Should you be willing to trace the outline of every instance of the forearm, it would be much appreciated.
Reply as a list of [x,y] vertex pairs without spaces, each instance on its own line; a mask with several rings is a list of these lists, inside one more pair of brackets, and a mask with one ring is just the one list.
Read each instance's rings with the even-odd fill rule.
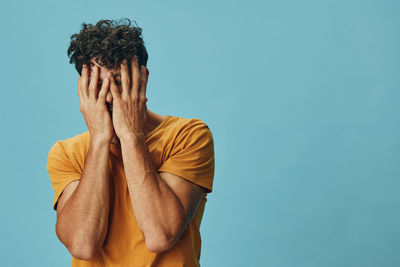
[[185,220],[183,207],[175,194],[165,181],[159,176],[154,166],[152,158],[144,139],[139,139],[135,137],[129,137],[121,140],[123,162],[130,196],[134,213],[140,229],[144,235],[147,245],[152,244],[163,244],[170,243],[173,238],[177,236]]
[[60,239],[70,251],[90,251],[91,254],[102,246],[107,232],[108,222],[109,200],[109,185],[110,181],[109,158],[109,142],[92,141],[90,145],[80,181],[77,188],[64,206],[57,220],[57,230]]

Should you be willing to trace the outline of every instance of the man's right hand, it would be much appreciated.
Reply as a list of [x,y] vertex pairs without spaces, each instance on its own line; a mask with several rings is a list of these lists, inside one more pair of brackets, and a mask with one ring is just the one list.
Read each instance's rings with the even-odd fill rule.
[[80,110],[84,117],[86,124],[88,127],[90,135],[92,141],[105,141],[111,143],[114,132],[112,121],[106,105],[106,97],[109,90],[110,82],[108,78],[105,78],[102,84],[100,92],[98,90],[99,69],[97,66],[93,66],[93,73],[89,83],[89,68],[87,65],[83,65],[82,72],[82,76],[79,74],[78,83],[78,92],[80,100]]

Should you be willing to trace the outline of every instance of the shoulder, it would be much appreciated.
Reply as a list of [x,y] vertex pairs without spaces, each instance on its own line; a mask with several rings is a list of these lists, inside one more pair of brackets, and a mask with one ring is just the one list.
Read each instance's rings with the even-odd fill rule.
[[173,117],[172,119],[173,121],[170,126],[171,136],[173,136],[173,148],[175,152],[180,151],[187,151],[201,149],[207,147],[209,148],[209,150],[213,148],[213,135],[210,128],[208,124],[202,120],[198,118],[193,118]]
[[81,133],[69,138],[58,140],[54,143],[50,151],[60,149],[58,148],[62,148],[67,152],[72,152],[76,150],[84,150],[84,149],[89,147],[90,141],[90,137],[89,130],[85,132]]
[[214,153],[214,145],[212,133],[207,123],[200,119],[196,118],[172,118],[176,121],[171,123],[168,128],[173,129],[173,137],[167,153],[165,153],[166,159],[158,170],[160,172],[165,172],[179,176],[208,189],[205,193],[210,193],[212,190],[212,184],[215,166]]
[[59,160],[63,159],[68,160],[78,169],[83,169],[84,161],[89,148],[90,141],[90,137],[89,130],[85,132],[81,133],[69,138],[58,140],[52,145],[48,154],[48,163],[55,160]]
[[208,124],[202,120],[198,118],[173,117],[173,123],[171,123],[171,127],[176,133],[178,135],[182,137],[188,135],[196,135],[200,134],[204,135],[204,134],[213,136],[210,128]]

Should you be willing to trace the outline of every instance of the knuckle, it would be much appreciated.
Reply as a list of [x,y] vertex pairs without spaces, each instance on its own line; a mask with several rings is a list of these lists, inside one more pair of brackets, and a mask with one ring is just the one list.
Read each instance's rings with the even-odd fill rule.
[[141,98],[137,95],[133,95],[132,98],[132,99],[134,102],[138,102],[140,99]]
[[139,81],[140,80],[140,76],[138,72],[134,72],[133,76],[133,80],[135,81]]
[[130,83],[130,79],[127,77],[126,76],[123,80],[124,83],[129,84]]
[[122,108],[123,106],[123,102],[117,99],[115,99],[115,102],[114,100],[113,105],[119,107],[117,108]]

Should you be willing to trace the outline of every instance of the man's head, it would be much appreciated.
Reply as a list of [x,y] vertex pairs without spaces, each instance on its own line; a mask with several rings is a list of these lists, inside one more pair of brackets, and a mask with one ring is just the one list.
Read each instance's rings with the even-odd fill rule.
[[[68,55],[71,63],[75,64],[76,69],[81,76],[81,73],[83,64],[88,64],[92,70],[94,65],[100,66],[99,85],[105,76],[105,70],[110,70],[113,72],[117,86],[120,79],[117,74],[120,73],[120,65],[124,59],[128,59],[128,67],[132,58],[136,56],[140,67],[142,65],[147,66],[148,56],[141,34],[142,28],[131,26],[131,19],[118,20],[120,21],[110,20],[100,20],[95,25],[82,23],[82,28],[79,34],[72,34],[71,41],[68,51]],[[107,98],[107,102],[111,104],[111,93]]]

